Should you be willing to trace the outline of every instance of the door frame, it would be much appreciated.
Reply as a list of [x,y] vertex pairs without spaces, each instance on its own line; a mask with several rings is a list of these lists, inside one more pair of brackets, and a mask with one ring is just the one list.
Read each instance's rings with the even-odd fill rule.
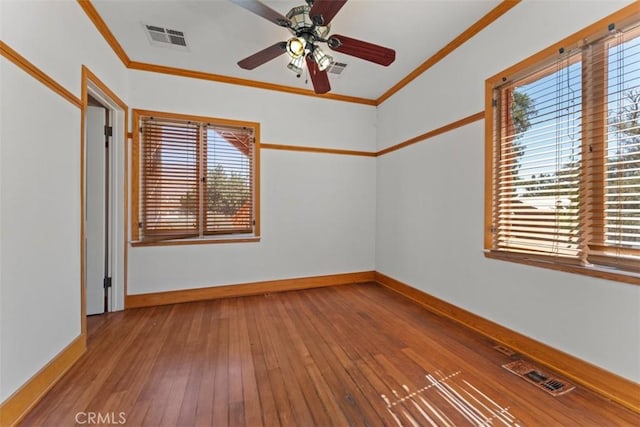
[[109,192],[110,191],[109,206],[111,222],[109,231],[111,242],[111,266],[112,284],[109,311],[119,311],[124,309],[124,303],[127,289],[128,223],[128,171],[127,163],[129,158],[128,129],[128,106],[95,75],[86,66],[82,66],[82,84],[81,135],[81,193],[81,258],[80,262],[81,270],[81,323],[82,333],[86,335],[86,301],[85,290],[86,272],[85,237],[86,169],[86,111],[89,94],[105,106],[109,111],[113,131],[108,152],[110,160]]

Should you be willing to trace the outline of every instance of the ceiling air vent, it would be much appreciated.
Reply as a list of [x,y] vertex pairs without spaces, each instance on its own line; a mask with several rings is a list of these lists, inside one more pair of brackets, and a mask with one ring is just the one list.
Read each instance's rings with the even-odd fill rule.
[[173,47],[186,50],[188,49],[186,37],[185,33],[181,31],[165,28],[159,26],[143,24],[145,28],[151,44],[156,46]]
[[333,62],[326,71],[331,74],[338,75],[342,74],[342,73],[347,66],[347,64],[345,63],[338,62]]

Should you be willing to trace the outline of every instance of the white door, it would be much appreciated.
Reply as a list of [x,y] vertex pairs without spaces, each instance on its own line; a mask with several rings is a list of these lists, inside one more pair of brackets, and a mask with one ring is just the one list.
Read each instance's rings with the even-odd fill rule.
[[106,110],[101,107],[88,106],[86,116],[86,137],[85,141],[86,169],[85,204],[86,266],[85,290],[87,315],[105,313],[105,296],[104,279],[106,275],[107,256],[106,237],[107,206],[106,197],[107,153],[105,141]]

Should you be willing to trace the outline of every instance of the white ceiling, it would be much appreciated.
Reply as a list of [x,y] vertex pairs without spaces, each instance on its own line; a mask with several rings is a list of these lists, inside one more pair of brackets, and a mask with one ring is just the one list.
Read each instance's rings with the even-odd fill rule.
[[[161,65],[313,90],[311,81],[306,82],[305,75],[298,79],[294,73],[287,69],[287,55],[283,55],[251,71],[241,69],[236,62],[279,41],[285,41],[291,36],[288,30],[278,26],[226,0],[91,0],[94,6],[132,61]],[[388,68],[325,49],[337,61],[347,63],[347,67],[340,76],[330,75],[332,93],[374,99],[380,96],[497,5],[500,0],[349,0],[332,21],[330,34],[340,34],[396,49],[396,60]],[[185,31],[189,47],[187,51],[151,45],[142,23]],[[304,4],[304,0],[293,1],[265,0],[265,4],[284,15],[293,7]]]

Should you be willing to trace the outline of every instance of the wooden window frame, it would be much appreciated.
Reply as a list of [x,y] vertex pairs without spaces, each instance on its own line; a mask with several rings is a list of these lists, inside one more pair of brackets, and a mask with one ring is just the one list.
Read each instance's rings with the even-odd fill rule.
[[[494,207],[497,179],[494,173],[495,152],[500,132],[500,126],[504,126],[504,121],[494,100],[503,93],[497,89],[507,86],[511,83],[527,79],[531,74],[536,75],[535,70],[543,70],[546,64],[553,62],[558,56],[559,51],[572,51],[601,39],[609,34],[609,26],[613,23],[616,28],[625,28],[640,21],[640,8],[634,3],[604,18],[582,30],[493,76],[485,81],[485,198],[484,221],[484,251],[487,258],[503,260],[533,266],[586,275],[633,284],[640,285],[640,275],[637,269],[626,270],[622,260],[613,269],[598,253],[594,257],[598,263],[594,265],[577,265],[569,263],[563,263],[561,259],[554,260],[553,257],[538,257],[530,255],[494,250]],[[583,170],[597,168],[604,170],[605,158],[604,154],[606,125],[603,129],[591,129],[586,141],[582,142]],[[587,173],[588,179],[581,179],[581,193],[589,191],[594,202],[593,206],[604,206],[604,186],[598,183],[597,173]],[[604,229],[603,220],[587,218],[580,226],[602,237],[597,241],[603,241],[602,236]],[[619,248],[617,253],[638,255],[640,250]],[[594,145],[603,148],[599,151],[590,149],[594,138],[602,140]],[[604,249],[596,244],[589,244],[589,248],[596,251]],[[601,75],[606,75],[606,61],[602,61]],[[585,121],[589,114],[583,114],[583,127],[586,126]],[[606,108],[602,107],[603,112],[591,114],[602,114],[606,118]],[[606,97],[606,87],[599,94]],[[590,82],[586,81],[582,86],[589,86]],[[591,76],[597,78],[598,70]],[[586,102],[583,89],[583,103]],[[599,225],[593,221],[601,221]],[[600,54],[605,55],[604,49]]]
[[[131,246],[163,246],[226,243],[260,242],[260,124],[256,122],[243,121],[166,112],[134,109],[132,113],[133,130],[132,135],[132,172],[131,176],[132,210],[131,214],[132,222]],[[240,128],[244,127],[253,129],[254,135],[253,154],[252,158],[253,166],[252,170],[253,190],[253,208],[254,224],[252,233],[230,234],[215,232],[201,233],[196,237],[161,239],[142,239],[140,226],[142,201],[143,196],[141,187],[142,177],[142,168],[141,159],[142,153],[141,120],[146,117],[153,117],[167,120],[188,121],[216,126],[235,127]],[[207,221],[198,215],[198,222]],[[158,233],[160,237],[163,233]]]

